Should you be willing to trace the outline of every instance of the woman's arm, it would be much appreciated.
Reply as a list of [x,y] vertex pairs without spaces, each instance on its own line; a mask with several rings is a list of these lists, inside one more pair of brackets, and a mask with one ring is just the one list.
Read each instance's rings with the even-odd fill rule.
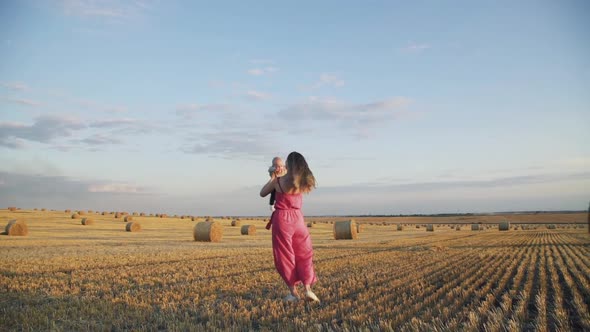
[[260,195],[261,197],[265,197],[272,192],[275,188],[275,186],[277,179],[273,173],[273,175],[269,181],[264,185],[260,192]]

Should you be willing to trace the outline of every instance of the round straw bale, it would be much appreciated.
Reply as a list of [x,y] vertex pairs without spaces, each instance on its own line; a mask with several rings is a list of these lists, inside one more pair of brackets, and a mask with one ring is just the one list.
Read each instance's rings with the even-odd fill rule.
[[244,235],[255,235],[256,233],[256,229],[255,225],[243,225],[241,228],[241,234]]
[[508,231],[510,228],[510,222],[508,221],[503,221],[499,223],[499,230],[502,231]]
[[204,222],[200,222],[195,225],[193,232],[194,239],[195,241],[210,242],[218,242],[221,240],[223,233],[223,226],[218,222],[212,222],[206,221]]
[[137,222],[128,222],[126,225],[126,231],[131,232],[137,232],[141,231],[141,225]]
[[426,231],[433,232],[434,230],[433,224],[427,224],[426,227]]
[[397,231],[402,231],[403,229],[403,228],[402,224],[398,224],[397,227]]
[[71,210],[69,209],[65,209],[64,212],[69,214],[70,212],[71,214]]
[[313,224],[314,223],[311,222],[307,223],[307,227],[310,228],[314,227],[313,226]]
[[241,221],[236,219],[237,220],[232,220],[231,225],[232,226],[239,226],[241,225]]
[[46,211],[46,208],[42,208],[41,210],[42,212]]
[[6,226],[5,229],[5,234],[11,236],[24,236],[28,235],[28,228],[25,222],[21,220],[15,220],[10,220]]
[[556,225],[554,224],[550,224],[545,228],[550,229],[556,229]]
[[144,217],[146,216],[146,213],[142,212],[139,214],[139,216]]
[[92,225],[94,224],[94,220],[89,218],[82,218],[81,223],[83,225]]
[[363,229],[363,225],[359,223],[356,224],[357,232],[357,233],[361,233]]
[[119,218],[122,216],[118,213],[119,212],[115,213],[114,218]]
[[191,221],[195,221],[196,219],[196,217],[192,216],[191,219]]
[[338,240],[343,239],[357,239],[357,229],[355,219],[345,221],[335,221],[333,229],[334,235],[334,239]]
[[160,214],[160,218],[167,218],[168,217],[167,214]]
[[133,220],[133,217],[128,215],[129,216],[125,216],[124,220],[125,222],[129,222]]
[[71,215],[71,219],[77,219],[81,217],[76,213],[75,213]]
[[461,229],[461,227],[460,226],[456,226],[455,229],[456,231],[460,231]]
[[92,210],[88,210],[86,211],[90,214],[94,213],[94,211]]
[[17,209],[17,207],[16,207],[10,206],[12,207],[8,207],[8,210],[12,212],[16,211]]
[[81,210],[81,211],[76,212],[79,214],[77,215],[86,215],[86,212]]
[[474,231],[480,230],[480,228],[479,224],[472,224],[471,226],[471,230]]

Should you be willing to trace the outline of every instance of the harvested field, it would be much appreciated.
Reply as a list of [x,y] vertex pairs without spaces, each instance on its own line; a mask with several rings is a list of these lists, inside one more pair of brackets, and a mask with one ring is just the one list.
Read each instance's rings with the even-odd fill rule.
[[556,229],[539,228],[499,232],[497,226],[477,232],[457,232],[449,226],[438,226],[435,232],[425,232],[424,228],[406,227],[399,231],[390,226],[363,224],[363,232],[355,241],[336,241],[333,237],[333,224],[318,221],[310,231],[315,250],[314,259],[319,282],[313,288],[321,300],[321,304],[287,303],[281,301],[288,291],[274,268],[270,234],[263,220],[240,218],[244,224],[256,225],[259,231],[255,237],[242,236],[239,227],[231,227],[231,220],[219,220],[223,228],[223,239],[217,243],[193,241],[193,229],[196,223],[174,218],[141,217],[141,237],[121,230],[121,224],[113,222],[112,216],[92,216],[98,222],[86,229],[62,212],[20,210],[14,211],[0,210],[0,224],[16,218],[26,221],[30,232],[28,237],[0,237],[3,258],[0,262],[0,305],[4,330],[300,330],[304,331],[377,330],[411,331],[416,330],[590,330],[590,237],[586,228],[565,226],[556,220]]

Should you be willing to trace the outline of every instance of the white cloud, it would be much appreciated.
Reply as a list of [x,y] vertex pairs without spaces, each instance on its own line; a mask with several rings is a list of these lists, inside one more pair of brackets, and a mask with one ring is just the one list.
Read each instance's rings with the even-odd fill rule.
[[279,116],[286,119],[296,121],[312,120],[329,122],[340,121],[349,121],[353,123],[357,123],[370,125],[393,119],[398,114],[404,110],[412,101],[408,98],[404,97],[396,97],[383,100],[360,104],[353,104],[334,99],[325,99],[312,97],[306,102],[297,104],[287,107],[279,112]]
[[18,98],[10,97],[0,97],[0,101],[1,100],[5,102],[13,103],[28,106],[40,106],[40,103],[29,99]]
[[15,90],[27,90],[29,87],[25,84],[21,82],[0,82],[0,86],[1,86],[8,89]]
[[92,184],[88,186],[88,192],[97,193],[139,193],[142,191],[136,186],[128,184],[116,183],[109,183],[107,184]]
[[227,111],[231,108],[229,104],[201,104],[191,103],[189,104],[181,104],[176,107],[176,115],[181,117],[185,119],[190,119],[201,112],[223,112]]
[[429,44],[425,43],[416,43],[412,42],[410,43],[404,47],[401,48],[402,51],[409,52],[413,52],[417,53],[422,52],[426,50],[431,48],[431,46]]
[[91,136],[84,139],[80,140],[80,142],[91,146],[98,146],[107,145],[120,144],[123,142],[119,139],[114,137],[109,135],[109,136],[101,134],[97,134],[92,136]]
[[274,72],[278,71],[278,68],[270,66],[266,66],[268,67],[254,68],[250,69],[246,72],[249,74],[255,76],[261,76],[274,73]]
[[268,93],[263,92],[259,91],[252,90],[245,92],[245,97],[248,99],[258,101],[265,100],[271,98],[271,95]]
[[253,59],[249,61],[251,62],[249,63],[256,64],[274,64],[274,60],[268,59]]
[[17,143],[22,140],[33,141],[41,143],[49,143],[58,138],[71,136],[75,130],[76,131],[87,127],[79,121],[71,118],[53,115],[46,115],[36,118],[32,125],[28,125],[20,123],[8,122],[0,122],[0,145],[11,147],[19,147]]
[[134,125],[138,123],[138,121],[134,119],[130,118],[123,118],[119,119],[106,119],[94,121],[89,124],[90,127],[101,128],[108,128],[119,127],[123,126]]
[[153,1],[142,1],[138,0],[132,1],[104,0],[62,0],[61,2],[64,13],[67,15],[83,17],[90,17],[121,20],[143,15],[148,10],[152,9]]
[[275,142],[276,140],[269,138],[274,136],[273,130],[261,131],[259,127],[255,127],[236,129],[226,129],[234,127],[220,128],[213,128],[212,131],[199,133],[190,139],[190,145],[182,150],[187,153],[203,154],[215,157],[228,158],[241,158],[250,159],[263,157],[274,153],[279,150]]
[[278,114],[279,118],[289,121],[292,125],[292,131],[297,132],[304,130],[308,132],[324,133],[328,129],[338,129],[348,133],[352,136],[359,138],[367,138],[373,135],[375,129],[386,125],[393,121],[409,114],[408,106],[412,103],[411,99],[404,97],[395,97],[377,101],[355,104],[333,99],[310,97],[308,101],[289,106],[279,111]]
[[322,86],[340,87],[344,86],[345,83],[346,82],[335,75],[326,73],[321,73],[319,80],[311,87],[315,88],[324,87]]

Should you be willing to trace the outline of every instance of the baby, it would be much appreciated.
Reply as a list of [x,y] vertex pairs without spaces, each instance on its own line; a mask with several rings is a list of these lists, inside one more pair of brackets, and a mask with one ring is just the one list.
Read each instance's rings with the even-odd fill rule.
[[[287,170],[286,169],[284,164],[281,158],[279,157],[274,157],[272,160],[272,165],[268,168],[269,176],[273,176],[273,173],[278,177],[285,175]],[[269,202],[271,211],[273,210],[275,201],[275,196],[276,192],[274,189],[271,193],[270,200]]]
[[280,157],[274,157],[272,160],[272,165],[268,168],[269,176],[272,176],[273,172],[278,177],[282,176],[286,173],[286,169],[284,163]]

